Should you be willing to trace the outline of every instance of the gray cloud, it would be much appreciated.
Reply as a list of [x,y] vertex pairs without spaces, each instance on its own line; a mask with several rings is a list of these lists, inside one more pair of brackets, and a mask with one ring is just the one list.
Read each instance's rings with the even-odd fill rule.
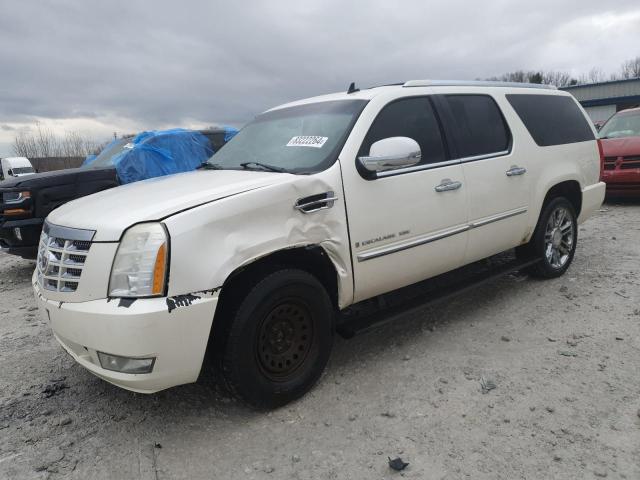
[[614,7],[602,1],[561,2],[546,0],[522,3],[504,0],[487,1],[473,8],[468,1],[426,2],[344,2],[333,0],[318,2],[209,2],[127,1],[91,2],[72,0],[53,2],[20,2],[0,0],[0,66],[0,123],[26,122],[33,118],[123,118],[143,128],[192,122],[242,124],[266,108],[298,98],[345,89],[351,80],[363,86],[395,82],[413,78],[474,78],[490,76],[517,69],[557,69],[582,73],[597,65],[610,72],[624,59],[639,55],[640,36],[627,42],[607,36],[606,22],[598,24],[598,18],[614,22],[610,32],[615,33],[617,19],[635,22],[635,32],[640,28],[638,0],[619,0]]

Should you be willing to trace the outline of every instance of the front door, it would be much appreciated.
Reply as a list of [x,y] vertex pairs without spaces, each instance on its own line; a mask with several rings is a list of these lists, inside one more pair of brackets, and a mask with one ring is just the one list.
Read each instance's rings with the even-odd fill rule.
[[357,158],[341,159],[353,163],[342,167],[353,261],[355,289],[355,302],[408,285],[459,266],[464,260],[467,237],[467,214],[466,183],[460,162],[450,160],[433,104],[429,96],[398,98],[382,108],[373,122],[357,155],[367,156],[373,142],[390,137],[410,137],[419,144],[422,155],[420,163],[416,166],[372,174],[352,167]]

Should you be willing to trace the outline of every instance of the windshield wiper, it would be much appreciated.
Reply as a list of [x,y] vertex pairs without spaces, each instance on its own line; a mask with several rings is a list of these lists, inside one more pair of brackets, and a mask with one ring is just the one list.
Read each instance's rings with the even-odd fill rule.
[[286,169],[279,167],[259,162],[245,162],[240,164],[243,168],[248,169],[252,166],[256,166],[261,168],[265,170],[282,173],[286,173],[287,171]]
[[207,162],[203,162],[201,165],[196,168],[196,169],[215,170],[221,170],[225,168],[221,166],[222,165]]

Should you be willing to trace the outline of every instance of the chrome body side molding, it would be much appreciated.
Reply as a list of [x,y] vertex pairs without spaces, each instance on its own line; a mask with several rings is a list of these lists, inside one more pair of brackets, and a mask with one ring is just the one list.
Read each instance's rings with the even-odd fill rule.
[[461,225],[457,227],[433,234],[418,237],[399,243],[373,249],[357,254],[358,263],[419,246],[440,240],[461,233],[518,215],[526,213],[528,208],[522,207],[517,209],[482,219],[476,221],[465,225]]

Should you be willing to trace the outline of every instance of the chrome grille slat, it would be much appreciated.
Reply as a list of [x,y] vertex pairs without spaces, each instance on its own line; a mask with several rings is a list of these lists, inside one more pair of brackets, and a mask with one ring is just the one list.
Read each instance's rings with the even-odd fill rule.
[[[86,240],[77,240],[53,237],[43,229],[38,249],[37,268],[38,283],[43,289],[51,291],[69,293],[75,292],[78,288],[85,262],[91,246],[91,242]],[[65,228],[57,230],[72,233],[72,229]]]

